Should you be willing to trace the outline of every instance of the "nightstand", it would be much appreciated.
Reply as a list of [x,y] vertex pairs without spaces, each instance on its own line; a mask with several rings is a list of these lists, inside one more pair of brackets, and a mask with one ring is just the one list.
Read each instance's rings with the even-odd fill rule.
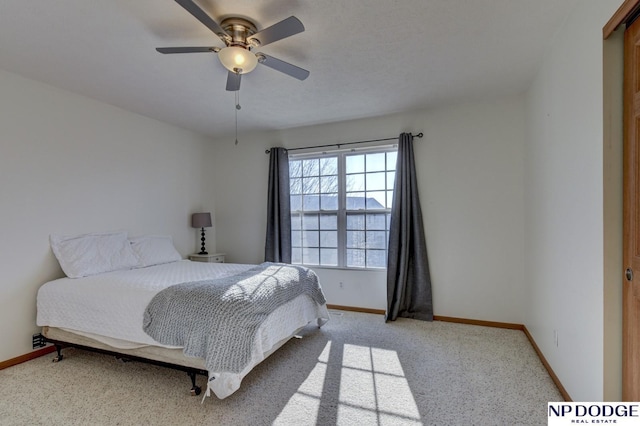
[[204,255],[198,254],[192,254],[188,256],[190,261],[194,261],[212,263],[225,263],[225,253],[214,253],[212,254],[208,254]]

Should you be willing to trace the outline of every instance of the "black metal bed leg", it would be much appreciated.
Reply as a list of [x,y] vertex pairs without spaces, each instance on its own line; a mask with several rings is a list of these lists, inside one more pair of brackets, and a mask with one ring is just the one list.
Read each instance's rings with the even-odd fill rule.
[[191,395],[194,396],[200,395],[201,391],[200,387],[196,385],[196,373],[194,372],[187,372],[190,378],[192,383],[192,387],[190,391]]
[[58,362],[62,360],[63,358],[63,356],[61,352],[62,348],[62,346],[58,344],[55,344],[55,347],[57,352],[57,356],[54,357],[52,361],[53,362]]

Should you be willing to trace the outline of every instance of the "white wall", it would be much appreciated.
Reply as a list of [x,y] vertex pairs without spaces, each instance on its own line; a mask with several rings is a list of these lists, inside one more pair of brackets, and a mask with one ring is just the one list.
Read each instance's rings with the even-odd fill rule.
[[[553,369],[573,399],[577,401],[595,401],[603,399],[603,113],[603,51],[602,28],[620,4],[620,0],[586,0],[580,2],[560,32],[538,73],[527,96],[528,138],[525,151],[526,166],[525,183],[525,251],[527,284],[526,290],[527,310],[525,323]],[[558,347],[554,342],[554,330],[558,330]]]
[[177,249],[184,255],[193,252],[197,244],[196,234],[189,224],[191,212],[214,208],[210,200],[204,204],[202,178],[206,165],[203,158],[203,147],[209,140],[189,132],[8,73],[0,71],[0,296],[0,362],[32,351],[31,335],[38,331],[35,322],[37,289],[45,282],[63,275],[49,247],[49,233],[67,234],[122,229],[136,235],[150,233],[172,235]]
[[[233,144],[234,137],[220,139],[209,148],[212,165],[210,172],[214,188],[217,246],[218,250],[227,253],[230,262],[253,263],[262,261],[264,252],[268,158],[264,151],[271,146],[298,147],[397,136],[401,131],[424,132],[425,137],[415,141],[415,158],[425,225],[433,285],[434,309],[436,315],[518,323],[523,323],[524,214],[523,181],[524,109],[523,97],[452,106],[425,111],[258,134],[240,135],[238,147]],[[316,268],[330,304],[383,309],[386,305],[385,273],[377,272],[350,272]]]

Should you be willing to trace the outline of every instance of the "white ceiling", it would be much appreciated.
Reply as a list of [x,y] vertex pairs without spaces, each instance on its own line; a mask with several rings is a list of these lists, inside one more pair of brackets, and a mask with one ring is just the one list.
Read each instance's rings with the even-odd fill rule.
[[[302,82],[262,65],[243,77],[240,94],[242,109],[239,114],[240,132],[293,127],[382,115],[461,101],[518,94],[527,88],[550,44],[578,0],[194,0],[217,22],[230,15],[252,18],[260,30],[294,14],[303,22],[307,31],[261,48],[266,53],[311,71],[309,78]],[[213,53],[161,55],[154,48],[168,46],[225,46],[215,35],[173,0],[0,0],[0,68],[213,137],[234,132],[234,94],[225,90],[227,73]]]

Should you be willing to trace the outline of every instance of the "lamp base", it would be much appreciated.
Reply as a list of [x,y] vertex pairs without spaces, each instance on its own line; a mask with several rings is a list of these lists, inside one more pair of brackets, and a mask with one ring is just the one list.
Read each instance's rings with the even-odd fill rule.
[[205,231],[203,226],[201,229],[201,251],[197,254],[203,255],[207,255],[208,253],[205,248]]

